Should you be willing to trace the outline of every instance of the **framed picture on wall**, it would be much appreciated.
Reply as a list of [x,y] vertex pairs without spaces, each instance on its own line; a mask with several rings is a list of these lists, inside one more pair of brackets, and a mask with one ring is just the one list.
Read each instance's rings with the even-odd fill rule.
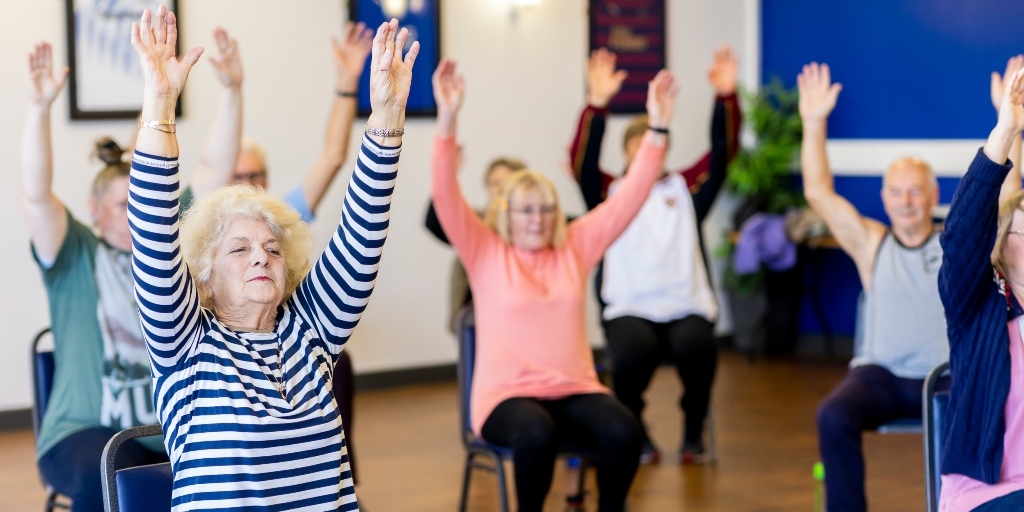
[[[67,42],[68,46],[70,115],[74,120],[103,119],[135,119],[141,110],[144,84],[138,60],[130,41],[132,23],[140,20],[143,10],[147,8],[154,12],[162,2],[178,16],[179,32],[181,19],[176,0],[66,0]],[[175,112],[181,116],[181,97]],[[177,47],[180,53],[180,39]]]
[[[411,117],[436,115],[436,105],[434,101],[431,77],[440,60],[440,0],[349,0],[349,11],[351,20],[364,23],[373,31],[385,21],[394,18],[398,20],[400,26],[409,29],[410,34],[405,51],[413,41],[420,41],[420,52],[413,70],[412,85],[406,111],[407,115]],[[368,116],[370,112],[369,91],[369,65],[367,65],[360,80],[358,102],[359,116]]]
[[612,113],[644,113],[647,93],[647,84],[666,64],[666,13],[665,0],[589,0],[589,47],[591,51],[604,47],[617,54],[617,66],[629,73],[620,93],[613,98],[609,106]]

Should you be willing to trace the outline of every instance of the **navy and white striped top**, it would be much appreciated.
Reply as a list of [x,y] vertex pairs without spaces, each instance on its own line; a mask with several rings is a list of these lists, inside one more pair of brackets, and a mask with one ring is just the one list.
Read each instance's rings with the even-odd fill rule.
[[[222,509],[243,510],[358,510],[338,408],[331,391],[333,364],[364,310],[372,290],[388,228],[391,200],[401,147],[383,147],[365,137],[346,196],[340,224],[329,245],[292,296],[278,309],[275,330],[268,333],[234,332],[218,321],[212,312],[201,307],[197,290],[183,262],[179,245],[179,177],[177,160],[135,152],[130,178],[129,219],[132,237],[135,290],[153,367],[155,403],[174,473],[173,511]],[[284,393],[277,391],[283,368]],[[285,362],[279,361],[278,343]]]

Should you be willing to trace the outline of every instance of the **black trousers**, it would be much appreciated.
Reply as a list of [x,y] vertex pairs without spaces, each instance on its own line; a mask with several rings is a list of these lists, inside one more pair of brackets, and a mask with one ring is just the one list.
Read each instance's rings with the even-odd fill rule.
[[[107,427],[95,427],[83,430],[70,435],[52,447],[38,460],[38,467],[43,477],[59,494],[69,497],[73,501],[72,512],[103,512],[104,508],[102,491],[101,456],[106,443],[118,432]],[[115,469],[120,469],[145,465],[168,462],[166,454],[152,451],[134,440],[124,443],[117,451],[115,458]]]
[[642,445],[642,430],[632,414],[613,397],[603,394],[572,395],[562,400],[541,400],[530,398],[511,398],[498,405],[488,417],[482,428],[482,436],[489,442],[511,448],[513,452],[516,495],[520,512],[540,512],[551,484],[559,443],[569,443],[595,450],[598,455],[597,468],[597,481],[599,496],[599,512],[619,512],[624,510],[627,495],[637,469]]
[[339,355],[335,364],[332,385],[333,392],[339,409],[349,458],[350,467],[354,483],[358,483],[353,437],[353,408],[354,386],[354,375],[351,360],[347,350],[343,350]]
[[[702,441],[704,424],[710,403],[710,395],[717,365],[717,348],[713,332],[713,324],[703,317],[693,315],[667,323],[658,323],[634,316],[623,316],[605,322],[604,326],[608,350],[612,363],[613,387],[616,395],[635,416],[642,426],[642,412],[645,405],[643,397],[657,367],[666,356],[672,361],[685,388],[679,403],[685,417],[684,441],[698,443]],[[647,435],[644,427],[645,440]]]

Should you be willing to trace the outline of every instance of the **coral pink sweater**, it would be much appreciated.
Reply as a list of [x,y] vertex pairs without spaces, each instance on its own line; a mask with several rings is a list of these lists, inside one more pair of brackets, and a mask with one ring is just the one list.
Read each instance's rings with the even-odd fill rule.
[[483,424],[497,405],[511,397],[557,399],[579,394],[609,392],[598,380],[586,334],[584,309],[587,278],[606,250],[625,229],[640,209],[662,170],[664,148],[647,135],[617,193],[595,209],[569,224],[564,247],[532,252],[512,247],[480,220],[476,213],[463,199],[456,177],[456,146],[454,138],[437,138],[434,145],[432,191],[436,211],[444,231],[466,268],[473,294],[477,329],[476,368],[473,379],[470,409],[472,430],[480,436]]

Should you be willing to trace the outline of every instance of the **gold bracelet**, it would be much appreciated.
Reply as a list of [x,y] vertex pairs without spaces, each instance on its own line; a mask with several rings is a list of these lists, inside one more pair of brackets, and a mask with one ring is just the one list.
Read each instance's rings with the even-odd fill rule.
[[[140,128],[149,128],[166,133],[172,134],[176,132],[176,124],[174,120],[163,120],[159,121],[148,121],[139,123]],[[161,128],[166,126],[171,128]]]

